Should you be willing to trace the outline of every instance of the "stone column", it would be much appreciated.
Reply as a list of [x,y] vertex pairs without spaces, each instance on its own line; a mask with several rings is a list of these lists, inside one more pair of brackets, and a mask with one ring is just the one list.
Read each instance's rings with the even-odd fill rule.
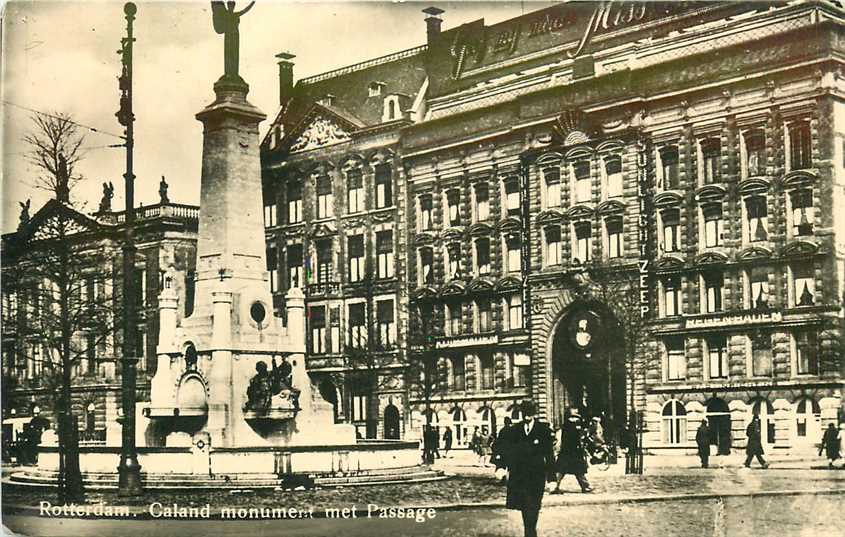
[[212,295],[213,310],[211,345],[211,362],[209,376],[209,387],[208,416],[207,429],[211,436],[212,446],[218,447],[222,446],[227,447],[233,445],[234,438],[230,434],[234,427],[233,419],[234,409],[230,408],[230,403],[234,400],[232,390],[232,349],[231,319],[232,293],[225,291],[214,291]]

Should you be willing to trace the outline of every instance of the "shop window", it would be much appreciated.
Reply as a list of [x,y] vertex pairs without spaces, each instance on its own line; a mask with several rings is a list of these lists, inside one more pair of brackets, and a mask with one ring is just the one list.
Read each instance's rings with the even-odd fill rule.
[[662,410],[662,439],[664,444],[671,445],[685,444],[687,436],[687,422],[686,411],[683,405],[677,401],[673,400],[666,403]]

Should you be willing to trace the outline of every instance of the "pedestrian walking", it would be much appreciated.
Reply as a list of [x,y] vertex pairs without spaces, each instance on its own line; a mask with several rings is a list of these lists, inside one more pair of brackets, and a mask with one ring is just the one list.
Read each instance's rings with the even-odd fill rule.
[[446,427],[443,435],[444,451],[444,457],[448,457],[448,453],[451,449],[453,440],[451,427]]
[[822,439],[819,451],[819,456],[824,451],[828,460],[829,469],[834,467],[834,461],[840,458],[840,432],[833,423],[830,423],[822,438]]
[[491,458],[491,462],[496,469],[496,477],[501,481],[507,480],[506,459],[509,448],[509,440],[510,436],[513,432],[514,428],[512,421],[509,417],[505,417],[503,426],[493,441]]
[[492,462],[492,452],[493,444],[495,441],[495,436],[492,432],[488,434],[483,434],[481,439],[482,443],[481,447],[482,449],[482,466],[489,466]]
[[537,537],[537,524],[546,482],[553,479],[553,464],[552,435],[550,427],[547,423],[538,421],[535,417],[536,409],[533,402],[527,401],[522,404],[523,423],[512,427],[507,435],[504,453],[504,461],[509,473],[507,485],[507,495],[506,508],[520,510],[522,515],[525,537]]
[[577,410],[572,409],[567,411],[561,433],[560,451],[558,455],[556,468],[558,475],[556,486],[552,493],[560,493],[560,484],[563,478],[568,474],[574,475],[583,493],[590,493],[592,489],[586,476],[588,468],[587,463],[586,440],[587,432]]
[[437,428],[432,426],[430,434],[431,436],[431,440],[432,460],[435,458],[441,458],[439,450],[439,444],[440,436]]
[[477,457],[477,461],[476,466],[480,466],[483,465],[483,438],[481,433],[477,427],[474,427],[470,442],[470,447],[473,452]]
[[710,444],[710,432],[707,420],[703,418],[696,433],[696,441],[698,449],[698,454],[701,461],[701,468],[708,468],[709,464]]
[[763,457],[764,453],[761,440],[762,438],[761,423],[758,415],[754,415],[751,422],[747,427],[746,432],[748,440],[746,448],[746,458],[744,466],[749,468],[753,458],[756,457],[758,461],[764,469],[768,468],[768,464]]

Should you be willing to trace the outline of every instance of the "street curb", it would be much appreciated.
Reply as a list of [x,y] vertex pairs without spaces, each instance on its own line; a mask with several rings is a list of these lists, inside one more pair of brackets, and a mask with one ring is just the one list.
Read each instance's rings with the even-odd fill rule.
[[[580,493],[570,493],[578,498],[567,498],[562,501],[544,501],[544,507],[579,506],[617,504],[637,504],[673,501],[712,500],[747,497],[814,496],[837,495],[845,495],[845,489],[795,489],[791,490],[761,491],[722,493],[669,494],[632,497],[603,497],[587,496]],[[192,521],[201,520],[229,520],[234,522],[246,520],[276,520],[280,518],[261,518],[257,517],[235,518],[223,518],[219,510],[228,506],[214,507],[218,512],[208,517],[181,518],[153,517],[146,506],[129,505],[130,517],[95,516],[77,517],[60,515],[45,517],[55,519],[77,519],[144,520]],[[504,509],[504,501],[493,502],[459,503],[434,505],[402,506],[405,510],[459,511],[494,508]],[[39,507],[6,503],[3,507],[3,516],[41,516]],[[321,519],[327,518],[324,510],[314,511],[312,516],[299,518],[300,521],[306,518]],[[117,505],[109,505],[113,508],[124,507]],[[237,510],[249,508],[242,507]]]

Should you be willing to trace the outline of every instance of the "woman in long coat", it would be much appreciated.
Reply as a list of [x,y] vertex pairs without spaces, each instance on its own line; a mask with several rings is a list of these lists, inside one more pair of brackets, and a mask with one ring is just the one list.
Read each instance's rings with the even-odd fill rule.
[[824,449],[828,461],[829,467],[832,468],[834,461],[840,458],[840,443],[839,432],[834,424],[830,423],[823,436],[819,452],[819,456]]
[[567,473],[575,476],[583,493],[593,491],[586,477],[588,467],[587,462],[586,446],[583,444],[586,433],[581,417],[573,413],[567,417],[563,425],[561,443],[556,465],[558,477],[554,493],[560,493],[560,483]]

